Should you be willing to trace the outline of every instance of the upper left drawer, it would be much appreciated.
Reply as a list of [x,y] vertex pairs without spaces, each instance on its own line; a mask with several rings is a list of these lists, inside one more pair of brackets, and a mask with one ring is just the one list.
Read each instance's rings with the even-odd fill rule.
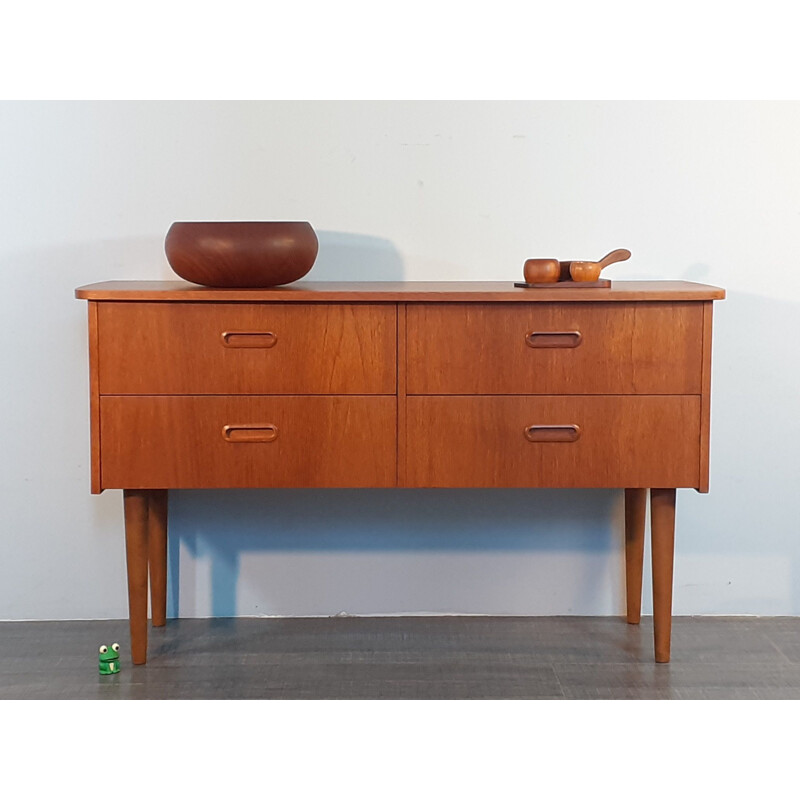
[[395,305],[315,304],[185,303],[101,302],[98,309],[99,393],[110,394],[394,394],[396,390],[396,309]]

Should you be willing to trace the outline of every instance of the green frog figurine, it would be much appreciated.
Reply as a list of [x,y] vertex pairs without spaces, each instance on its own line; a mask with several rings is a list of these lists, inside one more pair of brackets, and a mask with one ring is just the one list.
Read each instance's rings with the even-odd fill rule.
[[119,660],[119,655],[120,647],[118,643],[113,643],[110,648],[105,645],[101,645],[99,649],[99,674],[104,675],[119,673],[120,669]]

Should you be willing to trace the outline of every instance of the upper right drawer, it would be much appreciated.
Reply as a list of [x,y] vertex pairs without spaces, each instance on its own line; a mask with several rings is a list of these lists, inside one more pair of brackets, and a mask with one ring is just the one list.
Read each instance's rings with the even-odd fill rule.
[[540,303],[519,303],[409,304],[407,312],[407,394],[700,394],[703,341],[703,305],[696,302],[596,302]]

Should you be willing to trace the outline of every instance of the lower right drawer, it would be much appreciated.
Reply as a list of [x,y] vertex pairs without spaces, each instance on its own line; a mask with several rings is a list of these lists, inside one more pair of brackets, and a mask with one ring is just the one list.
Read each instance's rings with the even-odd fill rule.
[[700,480],[700,397],[696,395],[578,396],[544,396],[423,396],[407,398],[406,486],[415,487],[488,487],[609,488],[698,487]]

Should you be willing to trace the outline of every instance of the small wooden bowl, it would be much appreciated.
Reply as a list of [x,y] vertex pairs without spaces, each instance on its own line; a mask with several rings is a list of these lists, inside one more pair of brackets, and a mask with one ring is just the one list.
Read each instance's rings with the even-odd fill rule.
[[232,288],[262,288],[292,283],[307,274],[315,262],[318,251],[318,239],[310,223],[303,221],[247,222],[174,222],[170,228],[165,239],[165,252],[170,265],[177,275],[190,282],[206,286]]
[[571,279],[576,282],[594,282],[598,281],[602,270],[611,264],[626,260],[631,257],[631,252],[626,249],[617,249],[609,253],[597,262],[585,261],[572,261],[569,268]]
[[529,259],[525,261],[523,271],[525,282],[529,284],[546,283],[553,283],[559,281],[561,272],[560,262],[555,259]]
[[597,262],[590,262],[572,261],[570,264],[570,275],[573,281],[578,282],[593,282],[599,280],[602,269],[602,266]]

